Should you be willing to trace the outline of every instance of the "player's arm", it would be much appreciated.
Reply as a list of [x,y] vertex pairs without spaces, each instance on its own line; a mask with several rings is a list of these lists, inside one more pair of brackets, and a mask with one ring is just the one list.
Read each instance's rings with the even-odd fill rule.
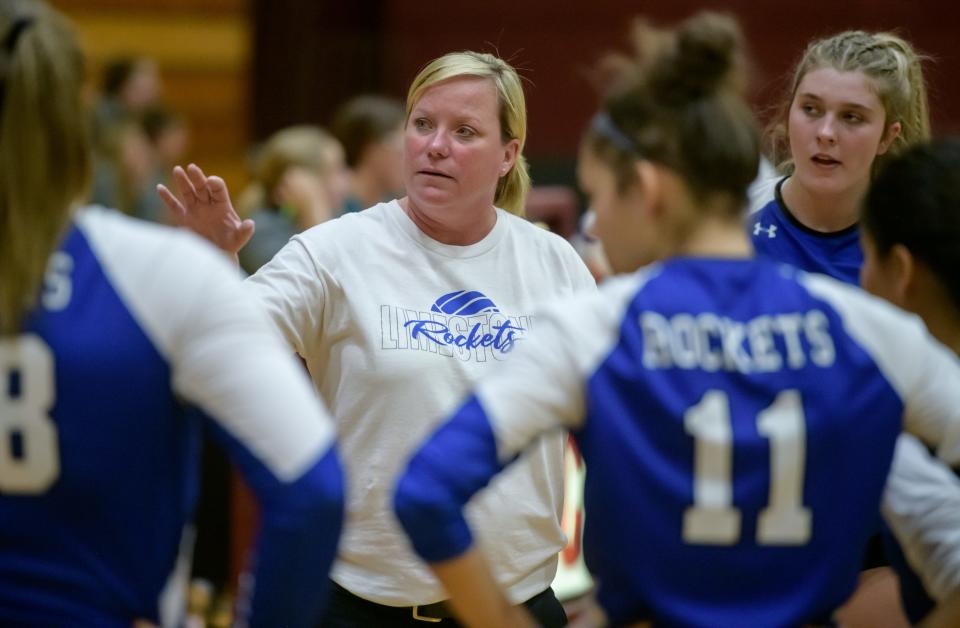
[[265,523],[260,538],[249,624],[264,626],[314,626],[319,619],[325,585],[342,517],[343,487],[334,447],[334,427],[302,370],[224,256],[189,233],[158,230],[106,211],[85,213],[77,218],[85,234],[100,252],[100,260],[115,289],[169,367],[171,388],[182,398],[202,409],[217,425],[263,507]]
[[917,343],[913,351],[916,361],[916,374],[905,398],[904,430],[916,436],[935,449],[937,457],[954,469],[960,468],[960,364],[953,353],[925,333],[917,338]]
[[198,406],[215,422],[218,437],[238,466],[260,504],[262,520],[245,592],[250,604],[241,606],[249,626],[316,626],[324,607],[328,572],[335,554],[343,513],[343,481],[334,443],[334,427],[304,372],[254,300],[229,267],[216,258],[211,266],[201,265],[192,271],[202,278],[182,282],[178,287],[182,299],[194,303],[172,343],[174,389]]
[[[341,467],[335,446],[328,446],[307,461],[304,469],[281,474],[217,422],[212,429],[215,440],[226,449],[259,503],[260,517],[253,555],[249,559],[241,578],[239,595],[243,601],[237,606],[247,611],[245,626],[316,626],[325,607],[329,568],[334,558],[342,524],[344,499]],[[276,430],[285,430],[283,419],[275,421]]]
[[[534,334],[521,341],[509,360],[482,382],[476,392],[424,444],[410,461],[397,486],[394,501],[396,513],[416,552],[429,564],[448,591],[454,608],[468,626],[510,625],[503,622],[508,603],[497,587],[483,558],[474,547],[471,532],[462,512],[467,501],[538,437],[551,429],[579,427],[584,417],[584,376],[608,349],[616,332],[615,326],[599,324],[587,304],[580,310],[565,306],[538,317]],[[594,333],[583,334],[584,326]],[[618,309],[604,304],[608,311]]]
[[801,280],[812,293],[827,300],[843,317],[845,330],[868,352],[904,404],[903,429],[936,450],[937,456],[951,467],[960,466],[960,366],[955,355],[932,337],[917,317],[908,315],[890,304],[824,277],[805,274]]
[[448,593],[452,606],[460,619],[468,626],[491,626],[514,625],[503,621],[508,614],[515,613],[523,617],[523,610],[509,611],[510,603],[493,578],[485,561],[474,546],[472,534],[463,514],[463,508],[473,495],[487,484],[505,465],[499,458],[496,439],[486,412],[477,397],[472,397],[426,443],[413,458],[398,483],[394,501],[395,510],[416,551],[429,565]]
[[920,578],[926,591],[936,600],[943,601],[960,588],[960,481],[953,472],[932,456],[920,442],[908,435],[902,435],[898,440],[894,458],[884,495],[882,509],[885,520],[903,550],[907,562]]
[[479,627],[488,626],[509,626],[513,628],[533,628],[538,625],[524,607],[512,605],[500,589],[481,553],[474,547],[459,556],[442,562],[431,564],[431,568],[447,592],[454,610],[459,617],[467,618],[467,625]]

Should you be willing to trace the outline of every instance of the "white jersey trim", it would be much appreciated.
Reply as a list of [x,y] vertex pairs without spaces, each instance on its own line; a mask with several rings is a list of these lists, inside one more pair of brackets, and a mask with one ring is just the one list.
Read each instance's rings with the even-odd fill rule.
[[290,482],[298,478],[324,454],[334,439],[334,428],[306,378],[266,318],[240,284],[239,272],[231,267],[223,256],[189,232],[149,225],[108,210],[94,208],[79,211],[75,222],[87,238],[107,277],[135,319],[170,366],[173,390],[197,405],[254,453],[279,479]]
[[767,164],[765,169],[762,164],[757,178],[749,187],[747,192],[748,198],[748,216],[759,211],[773,200],[775,199],[775,190],[778,183],[783,177],[775,172],[772,167]]
[[799,272],[798,279],[812,294],[827,301],[842,317],[845,331],[872,356],[879,369],[904,403],[904,429],[937,449],[937,456],[952,466],[960,463],[960,383],[960,368],[953,354],[930,336],[920,319],[860,290],[824,276]]
[[[555,428],[575,429],[581,426],[585,417],[585,392],[587,378],[610,353],[618,342],[625,311],[644,284],[660,270],[658,264],[631,275],[608,279],[597,294],[558,301],[538,313],[538,324],[532,335],[519,346],[507,369],[501,369],[487,376],[478,387],[477,394],[488,415],[498,443],[498,456],[501,462],[505,462],[524,449],[528,443],[542,433]],[[591,330],[589,334],[577,332],[583,329]]]
[[960,494],[960,481],[953,472],[929,454],[924,446],[912,436],[904,434],[899,437],[883,500],[882,511],[885,519],[904,552],[907,561],[920,578],[927,591],[935,600],[942,601],[960,588]]

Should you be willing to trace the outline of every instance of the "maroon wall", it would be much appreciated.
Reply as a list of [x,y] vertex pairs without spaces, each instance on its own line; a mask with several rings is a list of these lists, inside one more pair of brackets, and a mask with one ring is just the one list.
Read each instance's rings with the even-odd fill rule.
[[[364,8],[345,12],[328,8],[345,4],[340,0],[319,0],[302,5],[330,6],[310,9],[313,15],[306,33],[303,12],[276,11],[278,0],[259,0],[267,10],[257,10],[257,30],[272,33],[268,42],[258,35],[257,74],[270,73],[270,87],[254,98],[261,103],[254,126],[259,135],[294,120],[291,113],[323,123],[342,96],[354,90],[376,88],[400,96],[420,66],[428,60],[452,49],[475,49],[497,52],[517,65],[529,82],[527,93],[530,120],[528,154],[534,161],[572,161],[582,126],[596,106],[597,96],[584,77],[603,52],[626,47],[630,20],[640,9],[654,21],[666,23],[687,16],[706,5],[692,0],[629,2],[625,0],[441,0],[380,0],[357,3]],[[782,88],[783,80],[810,38],[849,28],[895,29],[935,60],[927,65],[935,130],[960,132],[960,82],[952,77],[960,68],[960,47],[957,43],[958,11],[951,2],[923,2],[916,0],[810,0],[806,2],[782,3],[763,0],[730,0],[713,6],[732,12],[741,19],[756,67],[753,98],[761,112],[767,111]],[[290,56],[321,53],[327,58],[319,62],[290,64]],[[298,104],[287,103],[287,112],[280,110],[284,83],[296,94]],[[295,76],[297,67],[310,68],[308,76]],[[338,52],[316,42],[337,42]],[[274,68],[271,59],[280,56],[286,62]],[[264,78],[254,76],[255,92]],[[280,32],[290,35],[278,41]]]

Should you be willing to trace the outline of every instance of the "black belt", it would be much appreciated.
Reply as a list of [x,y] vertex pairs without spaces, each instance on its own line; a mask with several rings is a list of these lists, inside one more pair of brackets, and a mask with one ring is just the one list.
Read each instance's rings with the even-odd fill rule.
[[[454,612],[446,601],[441,601],[425,605],[398,607],[380,604],[356,595],[334,581],[333,586],[337,593],[348,596],[356,601],[376,609],[378,612],[392,614],[398,618],[405,617],[424,622],[437,623],[447,619],[455,618]],[[534,603],[541,597],[553,593],[549,588],[524,602],[525,606]]]

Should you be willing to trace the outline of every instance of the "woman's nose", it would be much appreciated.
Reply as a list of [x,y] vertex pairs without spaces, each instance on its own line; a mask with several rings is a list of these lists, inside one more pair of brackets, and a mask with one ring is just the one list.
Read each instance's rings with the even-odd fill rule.
[[434,157],[442,157],[447,155],[449,150],[449,143],[446,134],[440,129],[436,129],[428,139],[427,149],[429,154]]
[[836,141],[835,124],[834,118],[830,115],[826,115],[821,120],[817,131],[818,139],[825,142],[832,143]]

